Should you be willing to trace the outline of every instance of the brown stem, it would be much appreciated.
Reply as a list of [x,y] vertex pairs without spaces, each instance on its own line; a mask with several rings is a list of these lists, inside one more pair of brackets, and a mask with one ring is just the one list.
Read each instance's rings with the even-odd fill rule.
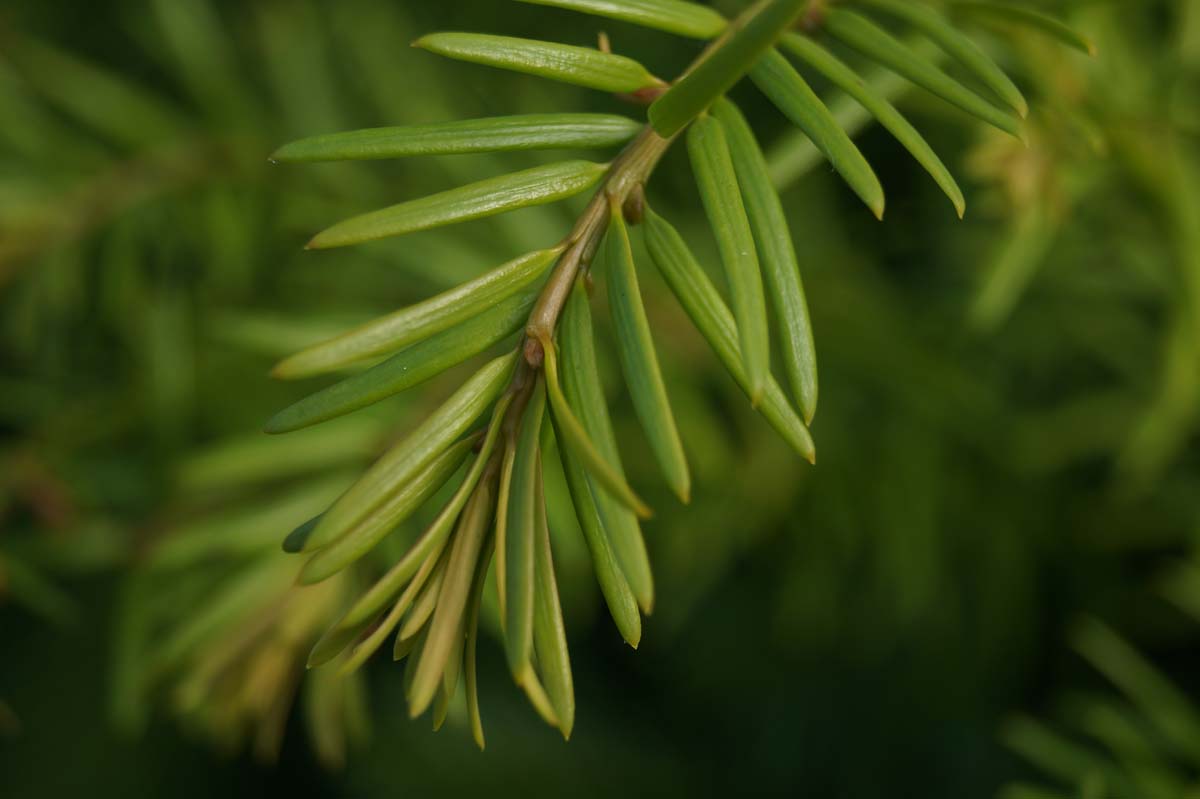
[[[588,269],[608,227],[612,207],[623,209],[632,222],[637,223],[644,201],[644,185],[665,153],[679,134],[666,138],[660,136],[647,124],[639,134],[612,163],[601,189],[596,192],[564,241],[566,248],[542,290],[526,325],[521,358],[508,391],[515,397],[505,416],[505,425],[516,425],[532,388],[534,377],[543,364],[545,342],[552,342],[559,319],[576,279]],[[762,0],[734,19],[720,36],[712,40],[680,76],[686,76],[708,57],[766,3]],[[666,87],[654,87],[657,92]]]
[[534,343],[552,338],[560,315],[577,276],[589,266],[608,227],[610,198],[620,206],[636,191],[640,189],[674,139],[664,139],[647,126],[615,161],[602,188],[594,196],[565,241],[567,248],[544,287],[526,325],[527,346],[525,350],[526,362],[534,368],[540,367],[541,355]]

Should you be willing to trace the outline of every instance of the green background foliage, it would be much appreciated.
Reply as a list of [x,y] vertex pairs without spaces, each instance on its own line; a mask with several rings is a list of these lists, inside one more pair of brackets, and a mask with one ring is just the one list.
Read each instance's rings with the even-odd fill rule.
[[[401,670],[383,654],[363,670],[369,735],[355,736],[354,701],[318,679],[299,696],[274,766],[184,700],[164,646],[248,560],[325,506],[391,438],[436,406],[417,389],[287,443],[257,433],[271,414],[309,392],[267,378],[278,358],[560,240],[584,198],[351,249],[304,253],[303,244],[331,221],[483,178],[559,160],[553,153],[467,155],[366,164],[269,165],[280,143],[338,130],[545,111],[636,114],[608,95],[436,58],[407,44],[432,30],[464,29],[590,46],[599,28],[657,75],[674,75],[698,53],[698,43],[535,5],[484,0],[454,2],[122,0],[108,4],[16,1],[0,13],[0,795],[260,795],[265,791],[342,794],[707,795],[749,791],[844,797],[1180,797],[1200,782],[1200,728],[1188,697],[1197,690],[1200,559],[1200,4],[1194,0],[1065,0],[1032,4],[1069,20],[1098,46],[1093,59],[1029,28],[970,28],[1029,97],[1028,146],[982,126],[932,95],[879,83],[955,174],[968,204],[964,222],[904,146],[864,120],[828,84],[813,81],[878,173],[890,201],[881,223],[747,80],[733,92],[767,150],[800,260],[822,370],[816,468],[802,462],[750,408],[644,257],[637,275],[692,472],[692,504],[682,507],[661,479],[625,392],[604,289],[593,292],[599,360],[630,482],[658,513],[645,527],[657,595],[636,653],[621,641],[595,588],[585,546],[570,518],[551,519],[579,710],[570,744],[540,722],[510,679],[496,629],[481,640],[479,680],[489,748],[478,753],[461,707],[438,735],[406,716]],[[681,145],[662,164],[647,195],[681,230],[715,279],[719,260]],[[327,735],[355,737],[341,770],[320,765],[338,745],[309,734],[308,717]],[[432,388],[443,396],[471,372],[459,369]]]

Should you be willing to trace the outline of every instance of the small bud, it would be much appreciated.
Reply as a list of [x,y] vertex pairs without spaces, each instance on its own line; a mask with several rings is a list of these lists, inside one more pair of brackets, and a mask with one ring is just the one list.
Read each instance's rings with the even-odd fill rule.
[[826,9],[823,2],[813,2],[801,17],[798,27],[805,33],[810,34],[817,32],[823,25],[826,13]]
[[530,367],[536,370],[541,368],[544,358],[544,350],[542,344],[535,338],[530,337],[525,340],[523,352],[526,361]]

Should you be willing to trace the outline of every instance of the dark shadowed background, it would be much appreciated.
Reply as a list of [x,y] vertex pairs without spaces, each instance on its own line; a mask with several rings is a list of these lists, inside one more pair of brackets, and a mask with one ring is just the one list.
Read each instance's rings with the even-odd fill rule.
[[[658,479],[617,378],[611,340],[602,329],[602,364],[632,480],[659,511],[645,528],[658,582],[658,604],[636,653],[622,643],[599,601],[583,544],[556,529],[579,713],[569,744],[539,721],[510,679],[494,634],[481,647],[481,698],[489,746],[476,752],[460,708],[439,734],[407,718],[399,670],[384,655],[364,670],[370,735],[349,747],[343,768],[322,767],[306,719],[314,696],[301,692],[274,764],[179,703],[182,676],[141,668],[160,644],[146,617],[164,614],[180,625],[211,600],[202,583],[236,568],[241,549],[163,577],[150,574],[157,544],[183,530],[278,540],[429,402],[421,388],[385,403],[303,450],[304,469],[257,432],[266,417],[307,390],[266,377],[277,358],[356,322],[415,301],[563,235],[577,201],[349,250],[302,252],[312,232],[359,212],[556,157],[540,153],[311,166],[270,166],[267,154],[290,139],[344,129],[558,109],[642,113],[602,94],[439,59],[407,44],[428,30],[463,29],[590,44],[602,26],[618,50],[675,75],[698,45],[625,25],[501,0],[444,1],[6,0],[0,9],[0,789],[4,797],[346,795],[696,796],[756,792],[831,797],[1012,797],[1176,798],[1200,789],[1200,724],[1188,698],[1200,685],[1200,447],[1200,1],[1086,0],[1034,3],[1071,21],[1099,45],[1092,59],[1025,29],[978,32],[1031,97],[1030,147],[991,132],[919,90],[893,95],[959,178],[969,201],[964,222],[894,139],[858,122],[856,138],[888,190],[888,215],[880,224],[751,86],[735,92],[768,149],[798,247],[817,340],[822,385],[815,468],[801,462],[748,407],[648,263],[641,263],[648,308],[695,476],[692,506],[679,506]],[[711,265],[716,260],[683,152],[671,152],[649,189]]]

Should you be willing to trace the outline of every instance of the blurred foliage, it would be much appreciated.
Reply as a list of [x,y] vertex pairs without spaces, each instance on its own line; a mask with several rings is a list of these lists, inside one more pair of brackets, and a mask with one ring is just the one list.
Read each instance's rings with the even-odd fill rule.
[[[476,754],[459,710],[439,737],[406,720],[398,670],[373,662],[358,685],[307,680],[298,712],[287,716],[300,657],[339,605],[337,582],[297,592],[277,540],[323,505],[410,415],[414,394],[310,439],[259,439],[254,431],[292,395],[264,377],[274,359],[358,321],[421,298],[558,237],[572,210],[557,205],[348,252],[301,253],[301,243],[327,220],[390,202],[403,186],[449,186],[514,167],[516,156],[465,156],[371,167],[271,168],[264,157],[280,143],[316,132],[523,111],[614,110],[612,99],[424,57],[404,45],[428,29],[465,27],[589,43],[596,31],[570,14],[521,4],[126,0],[103,7],[58,1],[0,9],[0,509],[0,630],[0,792],[17,797],[103,789],[127,795],[306,792],[458,794],[500,784],[522,793],[608,795],[622,789],[695,796],[755,788],[840,796],[1016,796],[1172,797],[1196,790],[1197,577],[1200,524],[1200,1],[1065,0],[1042,3],[1097,41],[1093,60],[1021,30],[1004,63],[1031,100],[1030,148],[988,136],[927,95],[888,88],[964,182],[968,218],[959,223],[934,184],[886,134],[865,126],[857,140],[894,191],[882,225],[825,169],[780,169],[823,365],[818,468],[801,465],[750,410],[649,269],[646,299],[694,471],[694,503],[682,508],[654,492],[651,457],[629,457],[630,479],[662,513],[647,529],[661,597],[638,654],[621,645],[584,574],[590,567],[568,520],[554,520],[581,713],[573,743],[563,748],[513,692],[493,641],[479,653],[489,753]],[[669,155],[652,195],[689,232],[705,226],[678,153]],[[749,87],[736,94],[781,163],[805,164],[804,145]],[[612,23],[613,42],[667,73],[695,48]],[[611,396],[622,447],[642,447],[626,396]],[[283,737],[279,765],[269,772],[238,755],[247,739],[269,756]],[[249,611],[221,618],[220,596],[252,590]],[[228,749],[219,762],[191,731]],[[615,352],[605,349],[601,366],[615,376]],[[319,769],[347,757],[344,773]]]

